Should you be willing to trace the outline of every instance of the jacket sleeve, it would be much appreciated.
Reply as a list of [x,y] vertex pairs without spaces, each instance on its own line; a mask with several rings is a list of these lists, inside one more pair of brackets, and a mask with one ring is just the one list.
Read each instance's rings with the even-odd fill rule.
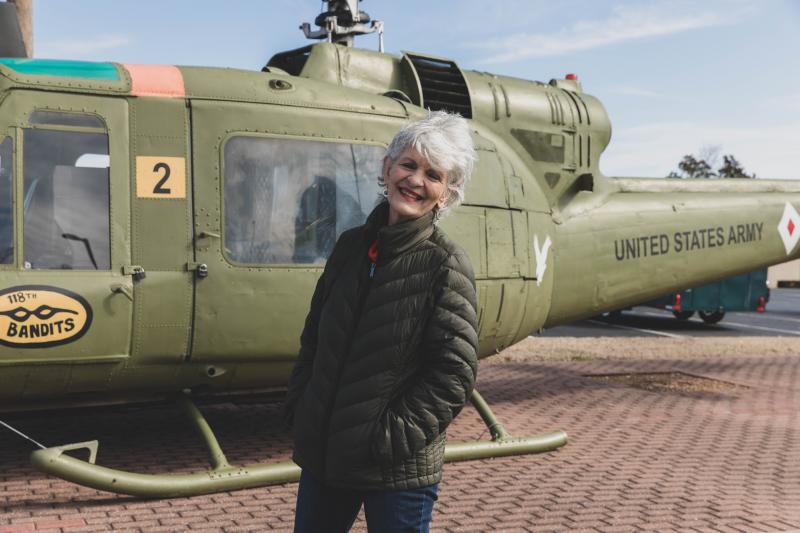
[[434,306],[428,322],[424,328],[420,348],[421,365],[416,375],[411,377],[409,386],[390,401],[378,424],[377,433],[372,445],[374,454],[383,463],[394,463],[407,459],[429,444],[442,433],[470,398],[477,374],[477,351],[478,341],[475,284],[473,270],[466,254],[451,255],[443,266],[434,289]]
[[302,396],[311,376],[314,358],[316,352],[319,320],[324,297],[326,272],[324,272],[317,282],[311,301],[309,312],[306,318],[300,341],[300,350],[291,374],[289,380],[284,406],[284,421],[287,427],[293,426],[294,413],[297,403]]

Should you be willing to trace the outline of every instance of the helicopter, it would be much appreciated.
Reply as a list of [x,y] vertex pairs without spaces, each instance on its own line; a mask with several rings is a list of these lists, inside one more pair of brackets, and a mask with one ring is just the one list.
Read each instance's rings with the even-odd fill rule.
[[[147,497],[183,496],[297,480],[300,471],[291,463],[231,466],[191,397],[282,388],[291,373],[311,295],[338,234],[362,222],[379,197],[378,176],[386,145],[401,127],[435,109],[458,113],[469,120],[479,158],[463,204],[440,225],[470,255],[476,276],[481,357],[488,357],[539,330],[643,302],[668,293],[800,257],[800,181],[739,180],[696,182],[605,177],[598,161],[611,138],[611,124],[603,105],[573,76],[541,82],[461,69],[453,59],[422,53],[390,54],[353,47],[356,36],[383,32],[383,25],[359,9],[359,0],[328,0],[324,11],[302,30],[318,43],[273,55],[261,71],[17,58],[0,59],[0,381],[1,412],[153,399],[174,394],[206,443],[213,468],[189,475],[145,475],[97,466],[97,441],[77,443],[33,451],[32,464],[42,471],[98,489]],[[567,443],[561,430],[523,439],[510,436],[477,391],[471,400],[491,431],[492,441],[448,444],[447,461],[551,450]],[[88,449],[88,462],[65,453]]]

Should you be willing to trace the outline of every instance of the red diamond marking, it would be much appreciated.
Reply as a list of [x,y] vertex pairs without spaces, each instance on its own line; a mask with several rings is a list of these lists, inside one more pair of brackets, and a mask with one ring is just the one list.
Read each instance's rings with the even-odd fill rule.
[[792,235],[795,228],[795,225],[793,221],[791,220],[789,220],[787,227],[788,228],[788,232],[790,236]]

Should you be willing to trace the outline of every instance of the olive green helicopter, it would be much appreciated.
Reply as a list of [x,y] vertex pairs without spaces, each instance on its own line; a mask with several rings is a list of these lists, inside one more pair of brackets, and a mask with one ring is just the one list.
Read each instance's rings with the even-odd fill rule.
[[[602,105],[572,75],[545,83],[460,69],[454,60],[422,53],[387,54],[382,51],[383,24],[359,10],[358,0],[327,0],[326,10],[302,30],[316,44],[276,54],[260,72],[231,69],[6,58],[0,64],[0,412],[175,397],[205,440],[212,468],[193,474],[144,475],[96,465],[97,440],[33,451],[32,462],[41,471],[97,489],[146,497],[186,496],[297,480],[300,470],[292,463],[230,466],[192,396],[281,389],[291,372],[311,294],[337,235],[362,222],[379,197],[378,177],[385,147],[400,127],[434,109],[456,112],[469,119],[479,158],[463,204],[440,224],[469,254],[476,274],[481,358],[490,356],[542,329],[643,302],[668,293],[800,257],[800,181],[735,180],[697,181],[610,178],[599,172],[599,158],[611,138],[610,121]],[[477,392],[471,400],[491,431],[491,441],[448,444],[447,461],[552,450],[567,442],[562,430],[522,439],[509,435]],[[379,52],[353,47],[354,37],[369,33],[381,35]],[[88,461],[65,453],[88,449]]]

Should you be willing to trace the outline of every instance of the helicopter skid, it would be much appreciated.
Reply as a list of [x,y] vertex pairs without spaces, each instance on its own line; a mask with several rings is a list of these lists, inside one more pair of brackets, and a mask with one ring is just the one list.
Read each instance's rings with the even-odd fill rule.
[[[178,402],[192,421],[206,444],[212,465],[211,470],[189,474],[142,474],[108,468],[95,464],[98,442],[92,441],[53,447],[35,451],[31,455],[31,461],[34,467],[40,471],[78,484],[104,491],[144,498],[164,498],[183,497],[243,489],[299,481],[301,469],[292,461],[267,464],[259,464],[237,467],[229,465],[210,428],[200,412],[186,395],[179,397]],[[493,440],[455,443],[446,446],[445,462],[450,462],[535,453],[550,451],[566,444],[567,436],[562,430],[526,438],[515,438],[509,435],[495,417],[482,397],[474,390],[472,401],[492,434]],[[91,453],[87,461],[70,456],[63,452],[86,449]]]

